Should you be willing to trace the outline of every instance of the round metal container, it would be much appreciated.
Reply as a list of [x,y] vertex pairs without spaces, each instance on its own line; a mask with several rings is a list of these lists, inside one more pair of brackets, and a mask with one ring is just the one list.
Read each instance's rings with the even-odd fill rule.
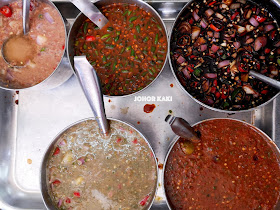
[[[259,105],[259,106],[245,110],[241,110],[235,111],[225,110],[212,107],[198,100],[191,95],[183,86],[177,77],[176,72],[175,66],[172,61],[170,51],[171,53],[171,51],[170,47],[174,29],[180,21],[181,16],[182,16],[187,12],[189,5],[195,2],[199,3],[203,0],[199,0],[197,1],[191,0],[184,6],[177,16],[172,26],[171,31],[169,35],[168,46],[169,46],[168,55],[170,67],[175,78],[177,82],[183,91],[190,97],[199,104],[211,110],[221,112],[227,113],[231,114],[236,113],[251,111],[257,108],[257,107],[261,107],[266,105],[275,99],[280,93],[279,91],[274,97],[264,103]],[[252,2],[254,2],[259,5],[267,9],[273,16],[277,21],[279,24],[280,22],[280,2],[276,0],[270,0],[266,1],[258,0],[252,0]]]
[[[275,155],[276,155],[280,166],[280,150],[273,140],[265,133],[261,130],[257,128],[249,123],[245,122],[241,120],[225,118],[212,118],[214,119],[209,119],[198,122],[191,126],[193,127],[200,124],[204,122],[215,120],[227,120],[239,122],[243,123],[245,125],[249,126],[255,130],[255,132],[257,132],[265,137],[266,141],[268,144],[272,149]],[[169,146],[168,151],[165,158],[164,163],[163,172],[163,176],[162,181],[167,204],[169,209],[171,210],[172,209],[170,204],[169,203],[169,199],[166,192],[165,187],[164,177],[166,164],[169,157],[169,155],[172,150],[174,146],[180,138],[179,136],[176,136],[171,142]],[[280,208],[280,200],[279,200],[276,206],[276,210]]]
[[[72,127],[81,123],[88,120],[95,120],[92,118],[87,118],[74,123],[65,128],[65,129],[58,134],[50,144],[43,157],[43,159],[41,163],[40,174],[41,175],[40,180],[40,185],[41,193],[45,206],[49,209],[53,210],[57,209],[53,203],[48,193],[48,187],[47,172],[46,168],[50,154],[56,146],[59,139],[64,133]],[[153,155],[155,162],[156,173],[157,181],[155,186],[153,198],[148,205],[147,204],[149,210],[151,207],[155,198],[155,195],[157,191],[158,181],[158,173],[157,160],[154,152],[149,142],[145,136],[138,130],[135,127],[128,123],[120,120],[109,118],[107,119],[111,121],[116,121],[118,122],[126,125],[137,131],[146,142],[150,149]]]
[[[0,83],[0,88],[8,90],[24,90],[32,88],[32,89],[39,90],[49,89],[54,88],[64,83],[65,82],[72,76],[73,72],[69,67],[69,64],[67,58],[66,51],[66,47],[63,52],[63,55],[60,60],[55,70],[49,76],[39,83],[33,86],[24,88],[15,88],[9,87],[5,84]],[[48,4],[55,9],[60,16],[63,23],[63,25],[65,32],[65,47],[67,44],[67,37],[66,26],[67,24],[66,19],[63,18],[60,12],[51,0],[40,0],[38,1],[46,3]],[[5,0],[0,2],[0,7],[1,7],[10,3],[14,2],[16,0]]]
[[[67,47],[67,55],[73,70],[75,73],[74,64],[74,57],[75,53],[74,49],[75,39],[77,34],[80,27],[87,18],[86,16],[81,13],[80,13],[75,20],[70,30],[68,38]],[[159,23],[162,27],[165,33],[166,39],[167,39],[167,31],[164,23],[162,19],[155,9],[147,3],[141,0],[118,0],[117,3],[124,3],[129,4],[136,5],[148,12],[152,14],[152,15]],[[159,76],[164,68],[165,65],[167,60],[167,54],[169,53],[166,53],[165,59],[162,67],[156,78],[148,85],[142,89],[136,92],[130,94],[117,96],[109,96],[112,97],[121,97],[130,96],[134,94],[138,93],[146,89],[154,83],[154,82]],[[115,1],[111,0],[103,0],[95,3],[95,4],[99,9],[105,6],[110,5],[116,3]],[[167,52],[169,48],[169,44],[168,39],[167,42],[167,50],[166,48]]]

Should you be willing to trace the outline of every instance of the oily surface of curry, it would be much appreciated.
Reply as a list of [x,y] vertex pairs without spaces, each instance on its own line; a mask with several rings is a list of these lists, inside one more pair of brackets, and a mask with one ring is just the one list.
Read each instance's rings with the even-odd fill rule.
[[[189,143],[185,144],[186,140],[181,139],[175,144],[170,153],[165,169],[165,189],[170,204],[173,209],[256,209],[274,209],[279,200],[280,178],[280,173],[279,160],[273,149],[268,143],[268,139],[253,127],[238,121],[223,119],[215,120],[205,121],[195,126],[195,129],[199,130],[201,134],[201,143],[195,144],[191,147]],[[185,145],[189,148],[186,151]]]

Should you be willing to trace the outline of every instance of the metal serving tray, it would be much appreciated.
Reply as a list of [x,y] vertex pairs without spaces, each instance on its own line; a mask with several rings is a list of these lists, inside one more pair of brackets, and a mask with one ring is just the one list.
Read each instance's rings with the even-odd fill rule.
[[[40,193],[39,187],[40,165],[44,152],[52,140],[62,129],[76,121],[93,116],[93,115],[75,76],[73,76],[65,84],[52,90],[40,91],[27,90],[19,92],[0,90],[0,209],[45,209]],[[139,129],[149,140],[157,156],[159,165],[163,163],[171,140],[175,137],[168,124],[164,122],[165,117],[171,110],[174,115],[183,117],[192,124],[205,119],[218,117],[239,119],[250,123],[261,129],[266,133],[280,146],[280,96],[266,106],[250,111],[231,115],[213,111],[199,105],[184,93],[175,80],[168,64],[167,64],[160,76],[149,88],[135,95],[127,97],[104,97],[107,116],[129,122]],[[164,2],[149,2],[161,15],[167,27],[169,33],[176,16],[185,3],[180,1]],[[66,1],[54,1],[62,14],[71,24],[79,11],[70,3]],[[165,200],[162,184],[163,169],[159,169],[159,185],[156,197],[152,209],[168,209]],[[135,96],[154,96],[157,100],[157,96],[172,96],[172,101],[134,102]],[[144,104],[155,104],[156,108],[152,113],[148,114],[143,111]]]

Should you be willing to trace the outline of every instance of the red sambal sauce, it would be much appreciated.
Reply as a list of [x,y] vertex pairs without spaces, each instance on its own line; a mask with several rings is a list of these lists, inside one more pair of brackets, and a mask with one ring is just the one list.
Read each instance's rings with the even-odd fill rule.
[[164,29],[160,23],[149,13],[143,9],[135,5],[118,3],[101,8],[102,13],[108,18],[109,22],[106,26],[100,29],[88,19],[81,26],[75,42],[75,51],[76,55],[86,55],[88,60],[97,72],[102,84],[103,94],[110,95],[127,95],[138,91],[142,89],[152,82],[157,76],[163,67],[166,56],[167,48],[167,40]]
[[279,200],[280,178],[280,170],[279,161],[269,144],[266,141],[267,138],[252,127],[244,124],[238,121],[228,120],[212,120],[203,122],[195,127],[201,134],[201,142],[194,145],[194,151],[190,155],[185,154],[180,146],[184,140],[180,139],[174,146],[169,156],[165,170],[165,179],[164,183],[167,196],[172,209],[269,209],[273,209]]

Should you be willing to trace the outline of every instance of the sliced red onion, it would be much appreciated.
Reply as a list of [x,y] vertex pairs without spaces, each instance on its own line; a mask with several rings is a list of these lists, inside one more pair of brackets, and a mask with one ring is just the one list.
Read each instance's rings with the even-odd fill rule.
[[248,19],[251,17],[252,12],[253,11],[249,9],[246,14],[245,18]]
[[232,4],[233,0],[224,0],[221,2],[229,6],[230,5]]
[[215,14],[217,18],[222,19],[225,17],[219,13],[217,13]]
[[11,70],[12,69],[8,69],[6,75],[6,79],[10,81],[13,81],[14,80],[14,76]]
[[206,92],[210,91],[210,84],[209,80],[205,80],[207,81],[203,81],[202,86],[203,91]]
[[184,75],[187,79],[191,79],[191,76],[188,70],[186,69],[188,68],[184,68],[182,71]]
[[208,24],[204,18],[203,17],[200,23],[201,27],[203,28],[207,28]]
[[254,30],[254,26],[248,24],[247,26],[246,24],[246,28],[247,32],[252,32],[250,31]]
[[217,74],[215,73],[205,73],[204,75],[206,78],[213,79],[217,78]]
[[191,25],[187,22],[185,21],[181,23],[179,27],[179,31],[182,33],[191,33]]
[[220,47],[214,44],[213,44],[211,48],[211,50],[214,54],[215,53],[218,51]]
[[237,2],[244,4],[246,3],[246,0],[237,0]]
[[185,62],[185,58],[184,57],[180,55],[177,59],[177,61],[180,65],[181,64]]
[[272,67],[272,64],[269,68],[270,72],[272,76],[278,76],[279,72],[277,68],[275,68],[277,67],[273,65]]
[[214,13],[215,12],[211,9],[207,9],[205,12],[205,13],[207,17],[211,17]]
[[279,41],[275,44],[273,45],[276,47],[280,47],[280,41]]
[[218,39],[220,38],[220,33],[218,32],[214,32],[214,37]]
[[258,27],[259,25],[258,21],[253,17],[252,16],[249,20],[249,21],[254,27]]
[[208,38],[209,36],[211,39],[214,35],[213,31],[207,31]]
[[248,44],[250,44],[255,41],[254,40],[253,38],[248,38],[250,39],[247,39],[245,43]]
[[266,46],[267,42],[267,38],[265,37],[259,37],[257,38],[256,39],[254,45],[254,49],[255,51],[259,51],[261,48]]
[[207,50],[207,46],[208,45],[204,44],[200,46],[200,51],[203,52],[206,50]]
[[45,14],[44,12],[44,16],[49,23],[53,24],[54,22],[53,18],[51,16],[47,11]]
[[230,9],[236,9],[240,8],[241,4],[240,6],[240,3],[234,3],[230,5]]
[[221,10],[226,9],[229,7],[225,4],[220,4],[220,8]]
[[269,25],[265,25],[265,31],[268,32],[274,29],[274,25],[270,24]]
[[77,161],[79,165],[83,165],[85,162],[84,158],[79,158]]
[[258,91],[257,93],[250,85],[245,84],[242,86],[243,90],[247,93],[245,94],[254,95],[254,97],[258,95]]
[[205,102],[207,105],[212,106],[214,104],[214,100],[210,97],[208,96],[206,101]]
[[61,207],[62,203],[62,199],[60,198],[57,205],[58,205],[59,209]]
[[196,12],[197,11],[193,11],[193,19],[194,17],[195,21],[198,21],[200,18]]
[[221,61],[218,65],[217,67],[220,68],[222,68],[226,66],[230,65],[230,60],[223,60],[225,61]]
[[240,42],[234,42],[233,44],[236,49],[240,48],[241,44]]
[[36,43],[39,45],[43,45],[47,42],[47,38],[45,37],[46,36],[38,35],[36,39]]
[[199,27],[195,26],[193,26],[192,29],[192,38],[193,40],[197,38],[199,36],[201,29]]
[[66,140],[65,139],[63,140],[58,144],[61,146],[67,145],[66,144]]
[[240,35],[241,34],[245,32],[246,30],[246,28],[242,26],[236,25],[237,31]]

